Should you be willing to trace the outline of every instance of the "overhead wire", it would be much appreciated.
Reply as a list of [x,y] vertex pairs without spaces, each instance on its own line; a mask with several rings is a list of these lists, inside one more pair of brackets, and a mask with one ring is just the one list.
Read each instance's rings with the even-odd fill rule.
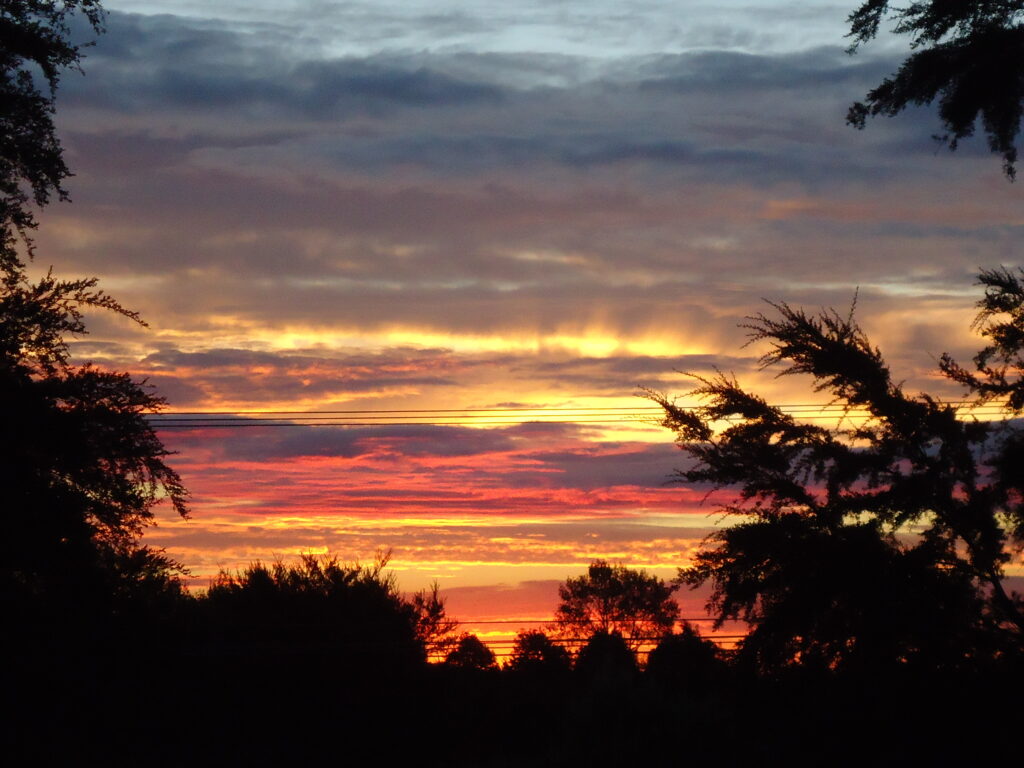
[[[158,429],[215,429],[253,427],[325,427],[406,426],[503,426],[534,423],[569,425],[582,424],[643,424],[655,428],[663,408],[655,406],[612,407],[608,406],[575,407],[525,406],[516,408],[293,410],[169,411],[146,415],[151,424]],[[870,421],[873,417],[867,410],[838,403],[792,403],[772,406],[786,414],[806,421],[848,419]],[[973,416],[996,416],[1006,412],[1002,403],[975,404],[969,401],[950,401],[946,404]],[[696,411],[700,406],[679,406],[684,411]]]
[[[474,620],[465,621],[461,623],[474,626],[481,625],[512,624],[531,624],[542,623],[551,625],[560,624],[570,624],[574,625],[585,624],[593,624],[602,623],[598,620],[579,619],[573,620],[554,619],[550,618],[544,619],[540,618],[536,619],[529,619]],[[717,619],[711,617],[684,617],[676,620],[679,622],[714,621]],[[611,621],[629,621],[630,617],[624,616],[616,619],[608,619]]]
[[[256,415],[335,415],[380,414],[463,413],[475,414],[529,412],[663,412],[662,406],[535,406],[523,405],[513,407],[392,409],[358,409],[336,410],[306,409],[282,410],[258,409],[241,409],[221,411],[163,411],[160,415],[189,416],[235,415],[239,416]],[[849,406],[839,403],[781,403],[768,406],[788,410],[847,410]],[[943,404],[957,406],[968,406],[973,404],[979,408],[1004,408],[1005,404],[997,402],[977,404],[967,400],[950,400]],[[677,406],[682,410],[698,410],[702,406]]]

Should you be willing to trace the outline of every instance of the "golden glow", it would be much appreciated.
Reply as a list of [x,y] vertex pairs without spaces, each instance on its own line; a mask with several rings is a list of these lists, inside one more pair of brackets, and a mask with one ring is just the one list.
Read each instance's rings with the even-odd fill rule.
[[599,358],[614,355],[673,357],[714,353],[711,344],[699,342],[699,336],[658,326],[639,333],[625,335],[617,328],[599,323],[580,328],[575,324],[550,331],[541,331],[525,325],[521,330],[503,330],[490,333],[477,333],[406,326],[394,326],[377,330],[342,326],[328,328],[296,325],[264,325],[242,316],[218,313],[203,316],[203,327],[199,329],[162,329],[157,332],[159,338],[183,343],[192,342],[195,350],[223,347],[291,352],[320,349],[326,352],[347,349],[370,351],[398,347],[420,349],[443,349],[462,354],[507,353],[542,355],[568,355]]

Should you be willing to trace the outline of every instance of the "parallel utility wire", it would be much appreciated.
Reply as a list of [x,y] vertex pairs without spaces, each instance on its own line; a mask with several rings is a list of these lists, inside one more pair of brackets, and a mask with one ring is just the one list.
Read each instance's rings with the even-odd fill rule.
[[[500,659],[510,657],[518,642],[514,639],[477,638]],[[701,636],[706,640],[710,641],[723,648],[732,647],[745,638],[746,634],[719,634]],[[591,638],[583,637],[565,638],[551,637],[552,642],[571,651],[577,651],[587,644]],[[429,646],[427,651],[437,659],[442,658],[446,651],[450,650],[451,644],[444,641],[440,641]],[[639,655],[648,655],[657,645],[657,640],[652,638],[633,651]]]
[[[490,648],[514,648],[518,642],[515,638],[504,639],[484,638],[477,637],[483,644]],[[747,638],[746,634],[733,633],[729,634],[701,635],[701,639],[713,642],[734,642]],[[589,637],[555,637],[550,638],[552,643],[567,646],[577,646],[584,645],[590,641]],[[649,645],[655,646],[660,638],[644,638],[641,650]],[[448,643],[441,641],[431,645],[432,650],[447,647]]]
[[[552,619],[506,619],[502,620],[468,620],[459,624],[460,627],[477,627],[483,625],[510,625],[522,628],[526,625],[532,625],[532,629],[537,629],[537,625],[545,625],[539,628],[553,628],[559,625],[570,624],[574,625],[600,623],[595,620],[582,620],[572,621]],[[505,635],[497,637],[477,637],[481,642],[499,657],[509,656],[519,641],[514,637]],[[703,639],[713,642],[720,646],[724,644],[732,645],[745,638],[746,634],[733,631],[721,633],[715,632],[702,635]],[[560,637],[556,635],[550,638],[555,643],[572,650],[577,650],[590,640],[586,637]],[[657,638],[646,638],[636,652],[642,654],[649,653],[657,643]],[[717,620],[713,617],[683,617],[678,622],[713,622]],[[432,653],[443,652],[448,646],[445,641],[439,641],[431,646]]]
[[[609,618],[604,620],[592,619],[575,619],[537,618],[482,620],[471,620],[459,621],[457,626],[502,625],[531,625],[542,624],[552,627],[563,625],[577,626],[585,624],[599,625],[607,621],[620,623],[633,621],[632,617],[625,616],[617,618]],[[703,622],[714,622],[718,620],[714,617],[700,616],[696,617],[684,617],[676,619],[676,624],[682,625],[686,623]],[[728,619],[729,623],[744,623],[738,619]]]
[[[561,424],[640,424],[656,427],[664,410],[659,406],[612,407],[541,407],[508,408],[424,409],[340,410],[309,410],[170,411],[146,415],[151,424],[160,430],[183,430],[261,427],[470,426],[490,426],[532,423]],[[800,420],[838,420],[849,419],[868,420],[872,417],[866,410],[852,408],[840,403],[819,404],[809,403],[775,405],[784,413]],[[968,416],[995,417],[1005,413],[1005,405],[1000,403],[977,404],[970,401],[950,401],[946,403]],[[698,406],[679,406],[683,410],[697,410]]]

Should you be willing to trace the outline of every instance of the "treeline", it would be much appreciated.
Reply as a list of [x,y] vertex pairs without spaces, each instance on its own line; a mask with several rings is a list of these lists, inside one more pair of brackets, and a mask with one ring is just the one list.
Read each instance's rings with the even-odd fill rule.
[[[11,714],[4,723],[5,751],[21,764],[188,765],[292,765],[318,759],[349,763],[372,755],[375,764],[468,766],[684,764],[698,759],[725,763],[808,761],[823,764],[897,765],[925,760],[940,764],[1012,755],[1023,708],[1018,693],[1024,676],[1019,657],[964,647],[960,666],[941,668],[899,660],[853,670],[802,657],[768,670],[757,663],[755,654],[722,650],[686,623],[679,632],[664,632],[642,665],[633,638],[618,628],[638,625],[620,612],[630,595],[602,602],[619,623],[605,628],[593,614],[577,614],[590,625],[589,640],[573,654],[559,642],[557,627],[520,633],[503,667],[477,637],[459,632],[435,589],[404,596],[382,557],[371,565],[344,564],[334,558],[306,556],[293,564],[254,565],[239,574],[222,573],[204,594],[191,596],[172,579],[161,589],[114,595],[75,614],[55,604],[47,622],[18,620],[9,627],[5,693]],[[598,562],[582,578],[566,580],[559,615],[571,599],[597,595],[627,569]],[[431,650],[443,649],[443,663],[428,663]]]

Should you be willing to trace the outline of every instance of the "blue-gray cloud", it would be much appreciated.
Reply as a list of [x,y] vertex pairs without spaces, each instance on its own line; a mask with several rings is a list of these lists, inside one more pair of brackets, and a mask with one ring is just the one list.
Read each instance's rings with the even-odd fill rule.
[[[785,52],[706,50],[603,57],[471,48],[378,51],[343,55],[323,44],[306,46],[287,20],[230,25],[219,21],[111,13],[109,32],[86,59],[87,76],[68,78],[60,97],[76,202],[48,214],[63,230],[40,231],[40,247],[61,267],[125,279],[124,300],[144,308],[154,325],[212,333],[211,312],[263,327],[419,328],[439,333],[583,333],[593,328],[628,340],[665,329],[699,332],[703,344],[733,351],[743,339],[732,327],[764,297],[844,305],[859,283],[864,301],[886,306],[884,286],[922,285],[951,303],[959,299],[968,269],[1017,258],[1019,191],[998,181],[998,169],[966,147],[957,157],[934,156],[928,109],[857,132],[843,125],[844,109],[897,64],[898,56],[845,56],[837,45]],[[967,175],[976,187],[969,206],[953,205],[945,188]],[[605,392],[607,377],[565,369],[566,380]],[[166,380],[179,396],[197,397],[196,383]],[[446,376],[431,374],[409,384],[447,387]],[[226,371],[219,386],[243,386]]]

